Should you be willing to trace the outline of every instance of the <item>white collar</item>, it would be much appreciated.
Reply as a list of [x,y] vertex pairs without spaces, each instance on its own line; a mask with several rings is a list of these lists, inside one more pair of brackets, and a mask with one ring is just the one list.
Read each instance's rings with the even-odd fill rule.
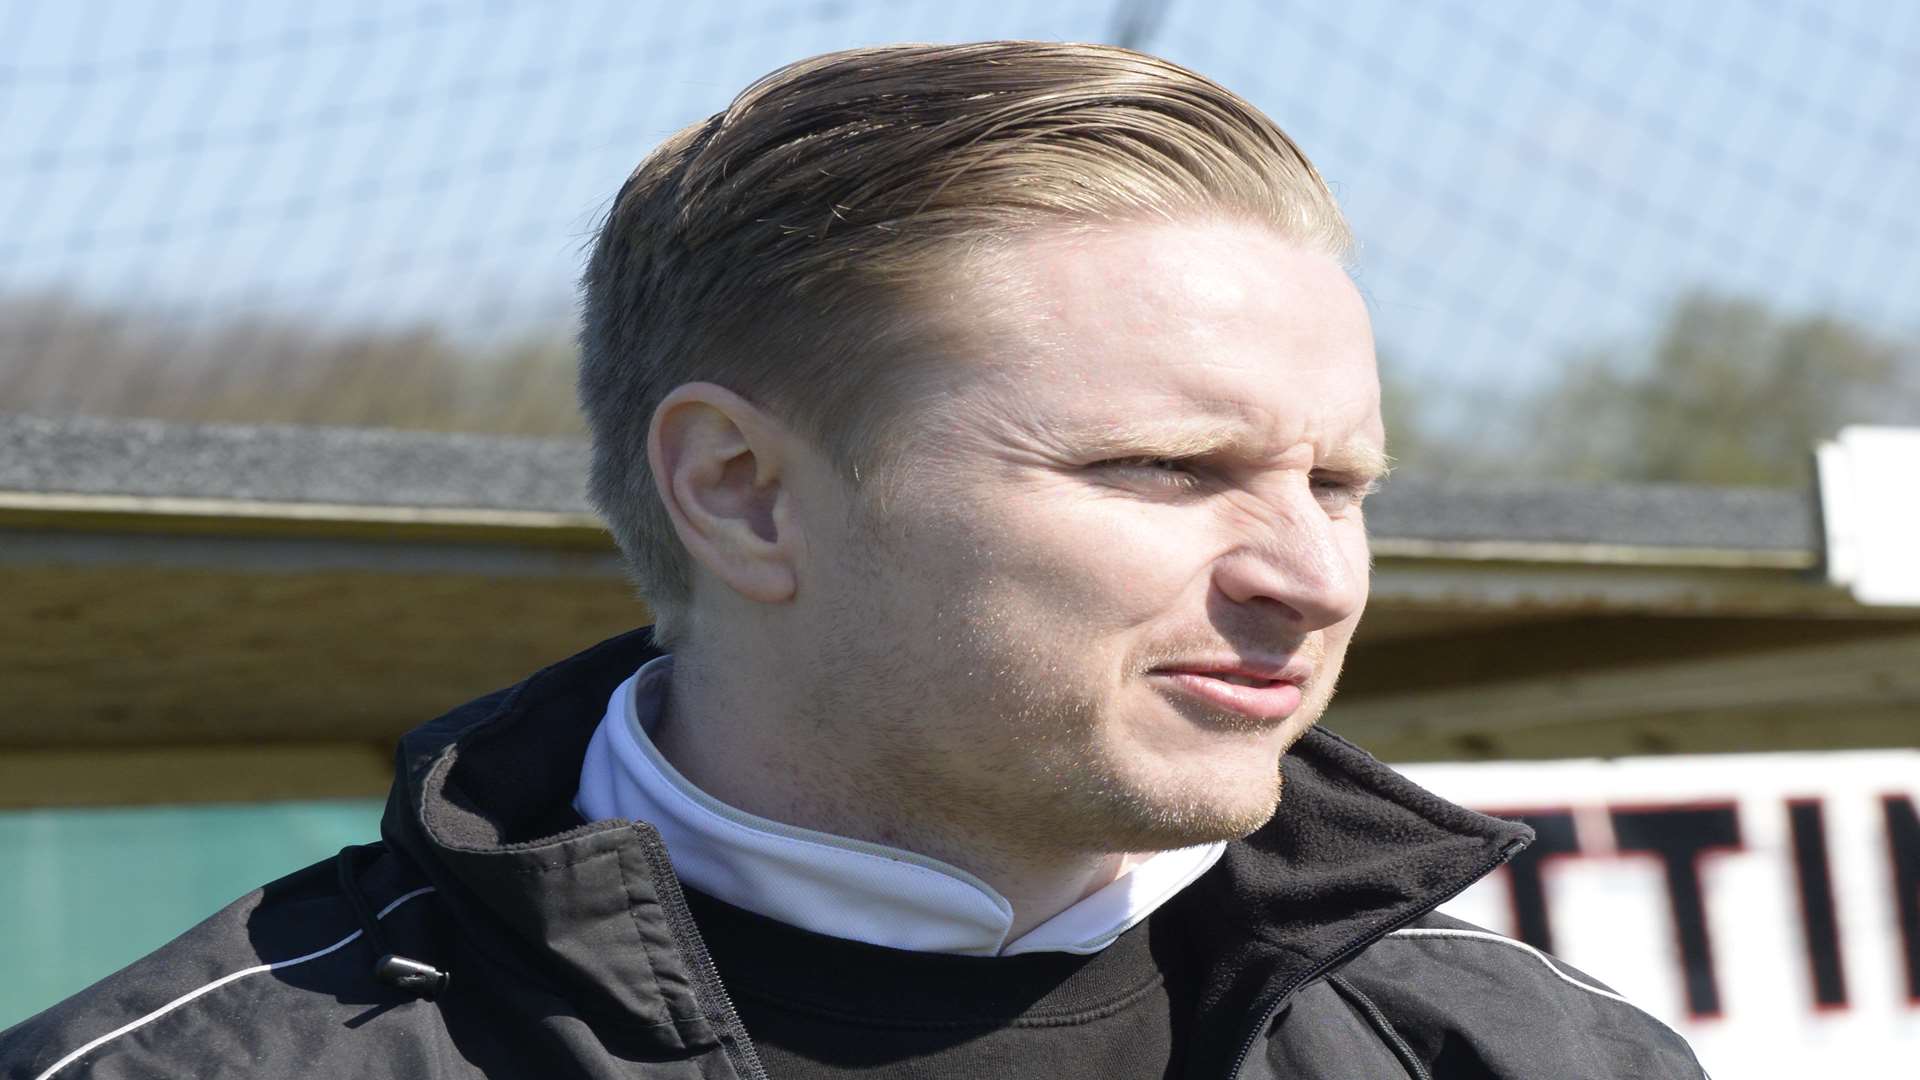
[[1210,868],[1226,849],[1219,843],[1159,853],[1012,942],[1006,940],[1014,916],[1009,902],[979,878],[947,863],[904,850],[779,823],[726,805],[692,785],[659,752],[648,735],[658,716],[673,658],[663,655],[647,663],[616,689],[586,752],[575,808],[588,820],[624,819],[647,822],[661,833],[677,875],[689,885],[734,906],[816,933],[905,950],[988,956],[1050,951],[1086,954],[1103,949]]

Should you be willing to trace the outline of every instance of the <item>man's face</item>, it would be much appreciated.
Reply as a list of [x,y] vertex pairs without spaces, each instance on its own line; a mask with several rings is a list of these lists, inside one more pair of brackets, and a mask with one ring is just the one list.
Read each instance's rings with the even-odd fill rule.
[[[933,829],[1001,837],[1009,846],[1096,851],[1147,851],[1245,835],[1268,820],[1278,803],[1280,755],[1322,715],[1368,593],[1369,553],[1358,497],[1381,468],[1383,434],[1369,317],[1343,269],[1253,224],[1197,223],[1120,225],[1097,233],[1044,233],[980,264],[955,296],[953,313],[970,322],[961,354],[942,364],[914,414],[918,426],[896,499],[879,519],[839,535],[802,598],[823,603],[818,721],[871,778],[874,795],[940,819]],[[1250,688],[1202,671],[1223,666],[1284,681]]]

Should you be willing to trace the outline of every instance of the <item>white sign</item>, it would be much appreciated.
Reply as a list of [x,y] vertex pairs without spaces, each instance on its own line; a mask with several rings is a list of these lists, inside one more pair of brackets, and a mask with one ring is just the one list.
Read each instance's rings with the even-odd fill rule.
[[1829,581],[1849,588],[1862,604],[1920,606],[1920,500],[1920,428],[1850,426],[1834,439],[1815,448]]
[[1685,1035],[1710,1073],[1722,1077],[1920,1077],[1920,751],[1705,756],[1557,762],[1399,766],[1412,780],[1461,805],[1534,824],[1539,839],[1515,862],[1442,907],[1442,911],[1541,946],[1626,996]]

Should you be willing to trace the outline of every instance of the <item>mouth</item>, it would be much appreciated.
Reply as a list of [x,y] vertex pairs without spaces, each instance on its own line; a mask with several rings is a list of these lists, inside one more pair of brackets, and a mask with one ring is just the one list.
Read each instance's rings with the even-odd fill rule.
[[1220,679],[1237,685],[1259,687],[1269,686],[1281,681],[1276,679],[1267,679],[1228,673],[1212,673],[1205,676]]
[[1299,709],[1303,701],[1303,692],[1297,679],[1267,679],[1237,673],[1176,670],[1155,670],[1148,676],[1170,689],[1199,699],[1249,719],[1268,722],[1284,720]]

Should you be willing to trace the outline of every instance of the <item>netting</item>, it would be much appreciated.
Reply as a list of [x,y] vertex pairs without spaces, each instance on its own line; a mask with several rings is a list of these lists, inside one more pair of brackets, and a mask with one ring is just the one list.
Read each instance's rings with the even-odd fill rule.
[[1659,4],[1649,0],[1492,6],[1467,2],[1322,4],[1235,0],[1129,3],[739,2],[717,6],[584,0],[572,3],[139,4],[124,1],[6,6],[0,25],[0,410],[355,424],[533,433],[576,432],[570,377],[574,282],[594,220],[628,171],[660,137],[719,108],[753,77],[796,57],[857,44],[1017,37],[1125,41],[1196,68],[1246,95],[1286,127],[1334,185],[1361,241],[1358,277],[1373,307],[1403,470],[1791,482],[1811,440],[1848,420],[1920,423],[1920,270],[1913,256],[1920,225],[1920,9],[1861,0]]

